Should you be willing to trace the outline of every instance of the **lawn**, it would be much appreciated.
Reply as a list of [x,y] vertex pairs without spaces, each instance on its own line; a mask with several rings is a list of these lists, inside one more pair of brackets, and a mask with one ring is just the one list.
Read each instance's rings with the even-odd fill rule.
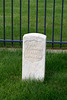
[[67,83],[66,85],[67,81],[67,53],[48,53],[47,51],[46,56],[46,73],[44,82],[37,81],[33,80],[33,81],[30,80],[22,81],[22,54],[21,49],[0,49],[0,100],[67,100]]
[[[51,41],[52,39],[52,33],[53,17],[53,0],[47,0],[47,11],[46,15],[47,13],[46,20],[46,29],[47,41]],[[14,4],[13,11],[13,33],[14,33],[13,35],[13,39],[19,39],[19,28],[20,30],[19,23],[20,25],[19,21],[20,17],[19,18],[20,8],[20,3],[19,1],[21,0],[16,0],[13,0],[13,6]],[[61,25],[61,10],[62,0],[56,0],[55,13],[55,27],[54,32],[55,30],[54,40],[56,41],[60,41]],[[6,21],[5,28],[6,28],[5,31],[5,38],[7,39],[11,39],[11,0],[4,0],[6,1],[5,4],[5,23]],[[22,1],[22,11],[21,9],[22,15],[21,14],[22,19],[21,24],[22,22],[22,28],[21,30],[22,36],[28,32],[28,11],[27,13],[28,9],[28,0],[22,0],[20,1]],[[38,33],[40,33],[44,34],[44,12],[45,0],[38,0]],[[30,30],[31,34],[32,32],[36,32],[36,0],[30,0]],[[67,0],[64,0],[64,8],[63,23],[63,33],[62,37],[63,36],[62,40],[65,41],[67,41]],[[3,39],[3,0],[0,0],[0,39]]]

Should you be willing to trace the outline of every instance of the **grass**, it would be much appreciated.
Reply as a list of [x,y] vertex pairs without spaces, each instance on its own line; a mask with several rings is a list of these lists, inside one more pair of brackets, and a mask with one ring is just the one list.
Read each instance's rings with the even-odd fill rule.
[[67,78],[67,53],[48,53],[47,51],[46,56],[46,73],[44,82],[37,81],[33,80],[33,81],[30,80],[22,81],[22,54],[21,49],[0,49],[0,100],[67,100],[67,84],[66,86]]
[[[51,41],[52,39],[52,32],[53,16],[53,0],[47,0],[47,9],[46,24],[46,29],[47,41]],[[20,17],[19,19],[20,8],[20,4],[19,0],[14,0],[13,3],[14,7],[13,8],[13,34],[14,32],[13,37],[13,39],[19,39],[19,21]],[[54,40],[56,41],[60,41],[61,25],[61,8],[62,0],[56,0],[55,15],[55,27],[54,32],[55,30]],[[5,31],[5,38],[7,39],[11,39],[11,0],[6,0],[5,5],[5,23],[6,21],[5,28],[6,28]],[[22,26],[21,32],[22,34],[22,38],[23,36],[23,35],[27,33],[28,27],[28,0],[22,0],[22,16],[21,14],[22,18],[22,22],[21,20]],[[45,0],[38,0],[38,17],[39,15],[38,20],[38,33],[40,33],[44,34],[44,10]],[[31,34],[32,32],[36,32],[36,0],[30,0],[30,30]],[[63,36],[62,40],[65,41],[67,41],[67,1],[65,0],[64,1],[64,8],[63,23],[63,33],[62,37]],[[0,0],[0,39],[3,39],[3,0]]]

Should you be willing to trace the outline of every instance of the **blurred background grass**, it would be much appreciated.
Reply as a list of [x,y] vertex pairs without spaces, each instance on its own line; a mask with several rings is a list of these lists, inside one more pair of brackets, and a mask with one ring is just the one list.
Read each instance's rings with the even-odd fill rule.
[[[18,0],[13,0],[13,39],[18,40],[19,40],[20,30],[20,25],[19,27],[20,23],[20,1]],[[47,41],[51,41],[52,39],[52,33],[53,17],[53,0],[47,0],[46,18],[46,29]],[[55,26],[54,33],[55,31],[54,40],[56,41],[60,41],[61,27],[61,12],[62,4],[62,0],[56,0],[55,3],[56,3],[55,6],[56,4],[55,9]],[[5,38],[7,39],[11,39],[11,0],[5,0]],[[27,34],[28,28],[28,0],[21,0],[22,2],[21,6],[22,4],[21,14],[22,12],[21,18],[22,18],[21,22],[22,26],[21,31],[21,36],[22,38],[24,34]],[[45,7],[44,9],[45,4],[45,0],[38,0],[38,33],[40,33],[44,34],[44,13]],[[36,32],[36,0],[30,0],[30,33],[35,32]],[[63,21],[63,33],[62,38],[63,36],[62,40],[64,41],[67,41],[67,1],[65,0],[64,1],[64,6]],[[0,39],[3,39],[3,0],[0,0]],[[1,41],[0,43],[1,45]]]

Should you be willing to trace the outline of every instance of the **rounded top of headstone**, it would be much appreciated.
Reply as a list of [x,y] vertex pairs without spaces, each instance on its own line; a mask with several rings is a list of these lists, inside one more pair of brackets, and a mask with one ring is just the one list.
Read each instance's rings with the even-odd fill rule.
[[29,34],[25,34],[24,37],[33,36],[44,38],[46,38],[46,35],[39,33],[27,33]]

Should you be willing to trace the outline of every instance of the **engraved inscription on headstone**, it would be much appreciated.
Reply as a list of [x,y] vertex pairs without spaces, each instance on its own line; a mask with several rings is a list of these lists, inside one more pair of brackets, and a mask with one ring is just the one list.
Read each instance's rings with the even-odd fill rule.
[[35,41],[37,40],[33,41],[35,40],[27,41],[29,40],[25,41],[24,45],[25,43],[25,48],[24,55],[26,59],[32,62],[35,62],[41,60],[43,57],[43,43],[42,45],[41,41]]
[[31,34],[27,34],[23,36],[23,56],[22,61],[23,59],[22,66],[22,79],[29,79],[27,78],[36,79],[41,79],[39,80],[44,79],[45,73],[45,58],[46,44],[46,36],[38,33],[29,33]]

